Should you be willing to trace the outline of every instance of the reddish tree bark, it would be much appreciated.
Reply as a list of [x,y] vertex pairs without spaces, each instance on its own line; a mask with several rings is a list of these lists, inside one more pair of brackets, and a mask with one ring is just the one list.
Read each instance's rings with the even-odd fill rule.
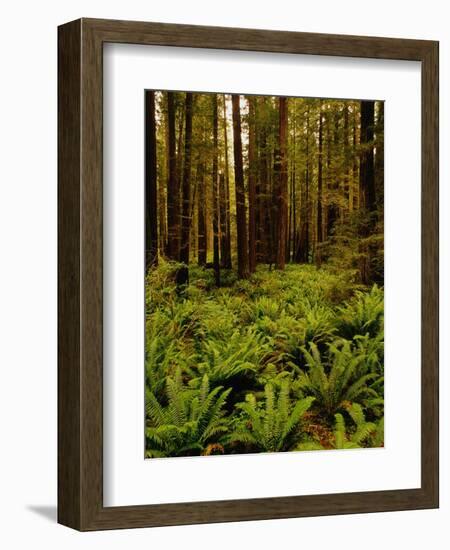
[[248,177],[248,192],[249,214],[249,269],[250,273],[254,273],[256,269],[256,153],[255,149],[256,147],[256,101],[254,97],[248,97],[249,111],[249,132],[248,155],[248,162],[249,166]]
[[220,286],[220,269],[219,246],[219,204],[218,181],[218,111],[217,94],[212,94],[213,120],[213,148],[212,171],[212,186],[213,208],[213,263],[216,286]]
[[318,159],[318,188],[317,211],[317,237],[318,243],[322,243],[324,239],[323,230],[323,215],[322,217],[323,201],[323,120],[322,105],[319,114],[319,141],[318,148],[319,146]]
[[189,280],[188,269],[190,254],[190,216],[191,212],[190,203],[191,156],[192,142],[192,123],[193,97],[193,93],[186,93],[185,104],[185,130],[183,176],[182,181],[182,202],[181,225],[181,235],[179,261],[186,265],[178,271],[177,282],[182,285],[187,284]]
[[227,269],[232,269],[231,250],[231,230],[230,207],[229,167],[228,146],[227,124],[226,109],[226,96],[223,94],[223,121],[224,143],[225,171],[223,185],[224,183],[225,206],[225,215],[224,217],[225,229],[221,236],[221,256],[222,266]]
[[276,190],[276,198],[277,225],[276,232],[276,254],[275,263],[277,269],[284,269],[286,260],[287,223],[288,213],[288,185],[287,154],[287,138],[288,120],[287,97],[279,97],[279,113],[278,160],[277,181],[275,186]]
[[197,215],[197,233],[198,261],[199,265],[204,266],[207,260],[207,235],[206,212],[205,206],[206,204],[205,181],[205,168],[203,159],[199,159],[197,178],[198,191],[197,196],[197,204],[198,208]]
[[361,146],[360,169],[360,207],[371,213],[375,208],[375,189],[374,166],[374,149],[373,145],[374,133],[374,101],[361,101]]
[[146,215],[146,264],[147,268],[158,264],[158,215],[157,182],[156,130],[155,109],[155,95],[154,91],[146,91],[145,98],[145,139],[146,147],[145,170]]
[[306,113],[306,134],[305,138],[306,142],[306,163],[304,179],[305,182],[304,191],[301,198],[300,227],[298,237],[297,247],[295,257],[297,262],[304,263],[308,263],[309,259],[309,250],[310,246],[309,231],[310,203],[309,191],[310,183],[310,163],[309,159],[310,143],[310,110],[308,105]]
[[175,105],[175,98],[173,92],[167,92],[167,131],[168,137],[167,141],[168,149],[168,169],[167,192],[167,210],[168,232],[167,254],[170,260],[179,260],[180,232],[180,203],[179,199],[180,195],[179,184],[177,173],[176,141],[175,120],[176,116]]
[[249,277],[248,244],[244,181],[241,130],[240,105],[240,99],[239,95],[232,95],[233,130],[234,152],[235,188],[236,202],[237,234],[238,270],[238,277],[244,279]]
[[360,208],[365,215],[360,227],[360,275],[362,284],[369,284],[371,277],[371,254],[368,246],[365,240],[370,234],[374,224],[374,220],[372,214],[376,209],[375,184],[374,153],[374,101],[361,101],[361,129],[360,142],[361,146],[360,165],[360,184],[359,188],[360,196]]

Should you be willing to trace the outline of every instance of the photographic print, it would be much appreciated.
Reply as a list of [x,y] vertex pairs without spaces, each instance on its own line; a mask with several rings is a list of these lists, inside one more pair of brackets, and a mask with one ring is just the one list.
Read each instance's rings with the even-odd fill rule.
[[384,442],[384,101],[266,96],[146,90],[145,95],[145,265],[145,458],[153,458],[382,447]]

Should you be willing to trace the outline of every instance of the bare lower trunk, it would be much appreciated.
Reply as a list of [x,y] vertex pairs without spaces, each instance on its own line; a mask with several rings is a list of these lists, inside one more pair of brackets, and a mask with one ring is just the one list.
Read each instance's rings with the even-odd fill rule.
[[287,188],[287,155],[286,151],[287,145],[287,120],[288,114],[286,97],[279,97],[279,134],[278,139],[279,153],[276,188],[277,219],[276,236],[276,254],[275,261],[277,269],[285,269],[286,254],[285,251],[287,236],[288,191]]
[[158,213],[157,190],[157,170],[156,147],[157,149],[156,134],[155,105],[155,95],[154,91],[147,91],[145,95],[145,137],[146,147],[145,170],[146,211],[146,268],[157,265],[158,261]]
[[245,279],[249,277],[248,244],[244,182],[241,131],[240,108],[240,99],[239,95],[232,95],[233,127],[234,155],[235,184],[236,204],[237,232],[238,273],[239,278]]
[[192,133],[192,121],[193,99],[192,93],[186,93],[185,106],[185,131],[184,154],[183,176],[182,187],[182,204],[181,227],[181,233],[180,254],[179,259],[185,266],[179,270],[178,284],[188,284],[189,280],[188,268],[190,256],[190,216],[191,212],[190,203],[191,199],[190,195],[191,163]]
[[249,166],[248,177],[248,192],[249,214],[249,269],[250,273],[254,273],[256,269],[256,153],[255,149],[256,133],[256,123],[255,119],[256,115],[256,106],[254,97],[249,97],[248,101],[249,105],[249,132],[248,155],[248,162]]

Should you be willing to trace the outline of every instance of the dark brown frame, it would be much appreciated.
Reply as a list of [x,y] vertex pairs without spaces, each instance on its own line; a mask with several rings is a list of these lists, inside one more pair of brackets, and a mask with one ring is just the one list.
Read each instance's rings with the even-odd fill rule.
[[[438,42],[431,41],[333,35],[91,19],[82,19],[59,26],[58,33],[58,277],[58,522],[82,531],[104,529],[158,526],[402,510],[438,508],[438,111]],[[239,500],[116,507],[103,507],[102,370],[102,76],[103,45],[110,42],[189,47],[419,61],[422,65],[422,407],[421,488],[416,489]]]

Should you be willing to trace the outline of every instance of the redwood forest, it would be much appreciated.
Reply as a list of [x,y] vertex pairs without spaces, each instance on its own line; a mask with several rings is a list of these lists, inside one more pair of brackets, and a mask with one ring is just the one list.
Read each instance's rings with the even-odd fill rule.
[[384,443],[384,103],[380,101],[285,97],[148,90],[145,94],[145,312],[145,383],[146,389],[145,458],[381,447]]

